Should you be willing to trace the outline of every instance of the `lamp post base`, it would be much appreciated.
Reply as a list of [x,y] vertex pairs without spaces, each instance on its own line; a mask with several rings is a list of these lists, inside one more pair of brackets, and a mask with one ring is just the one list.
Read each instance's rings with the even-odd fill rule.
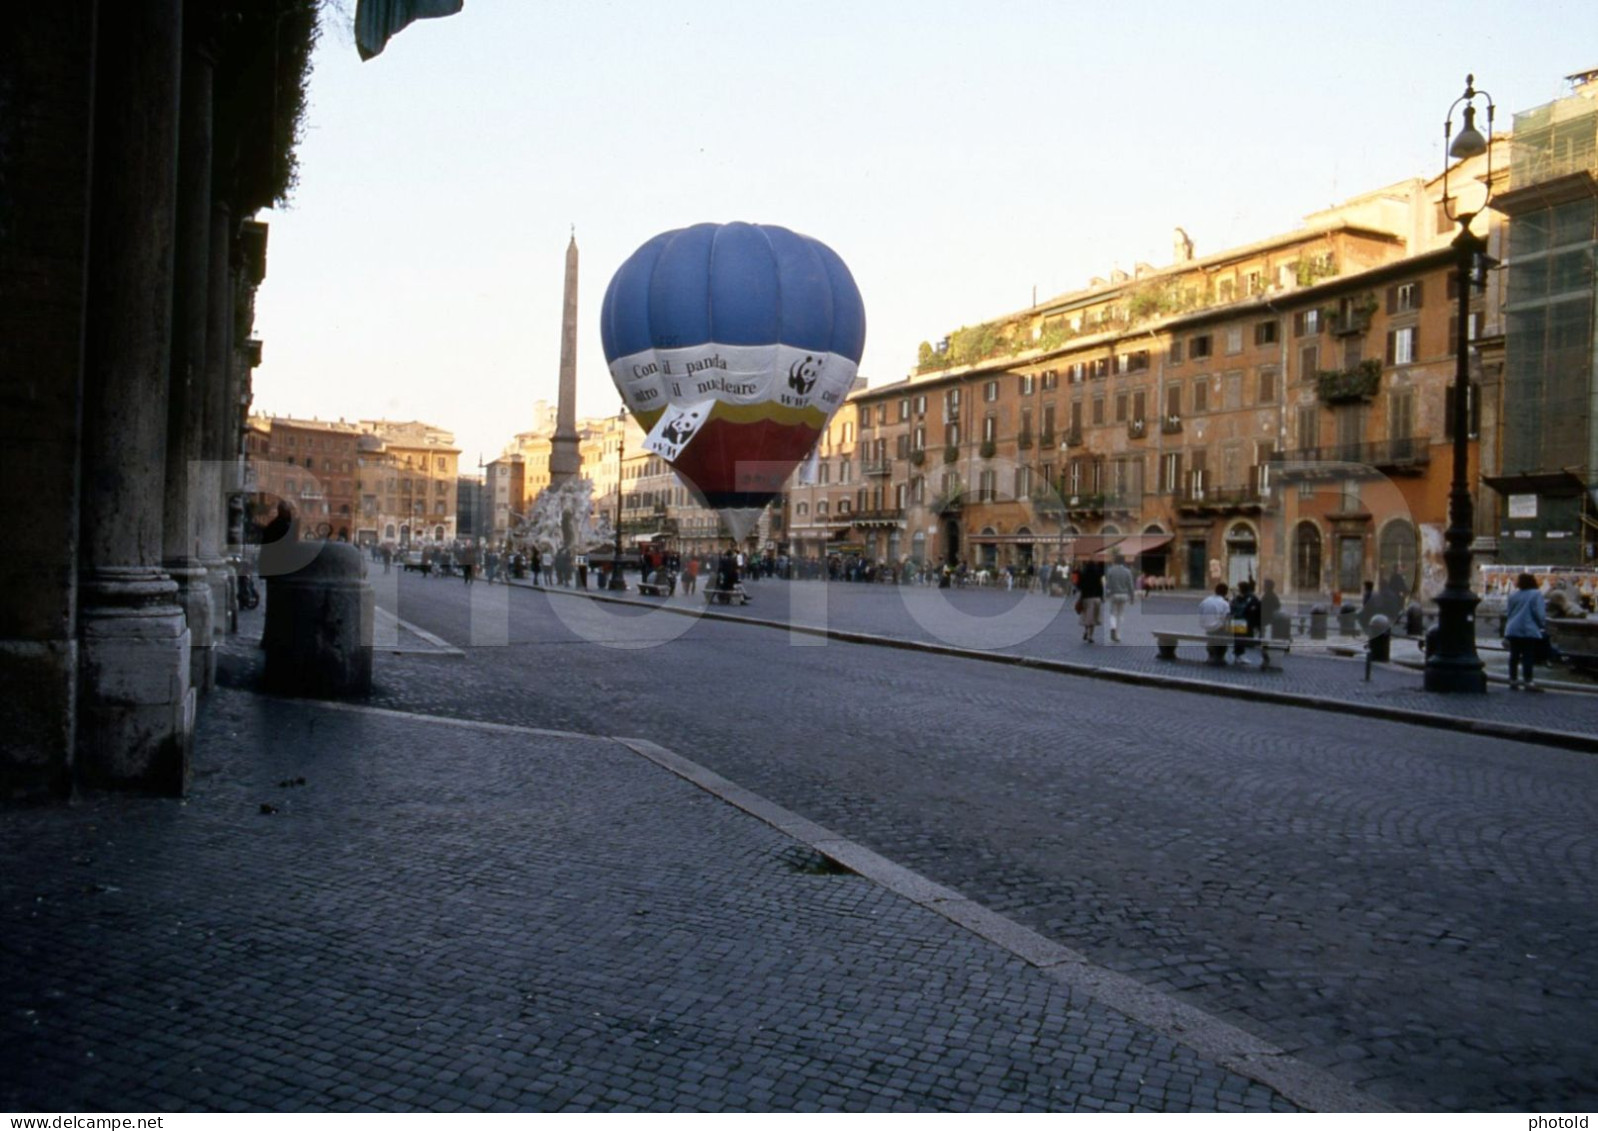
[[1429,692],[1475,694],[1486,693],[1487,685],[1484,664],[1476,650],[1474,612],[1480,598],[1470,592],[1456,593],[1446,590],[1438,595],[1439,618],[1435,648],[1428,648],[1424,673],[1423,688]]

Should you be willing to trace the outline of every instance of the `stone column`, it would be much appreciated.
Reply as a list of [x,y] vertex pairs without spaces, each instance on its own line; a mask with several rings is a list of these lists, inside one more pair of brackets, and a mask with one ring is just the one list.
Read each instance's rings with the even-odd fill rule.
[[182,0],[124,0],[99,6],[96,92],[84,367],[80,587],[80,689],[76,762],[80,782],[178,795],[186,787],[195,701],[189,678],[190,638],[176,584],[161,568],[169,384]]
[[5,448],[8,524],[21,535],[0,564],[0,797],[62,797],[70,792],[76,736],[77,638],[82,360],[90,168],[89,137],[93,119],[94,4],[89,0],[61,0],[8,10],[0,44],[0,292],[0,442]]
[[235,404],[237,397],[233,356],[233,330],[238,278],[230,263],[234,227],[231,210],[225,202],[212,200],[210,214],[204,372],[205,397],[203,435],[207,471],[197,533],[201,557],[210,578],[216,632],[220,634],[231,619],[227,612],[236,608],[236,574],[226,555],[227,488],[222,467],[236,459],[238,444]]
[[191,685],[202,695],[213,686],[215,675],[214,623],[226,607],[215,603],[202,552],[203,516],[219,489],[214,468],[206,458],[207,402],[212,396],[206,362],[211,206],[213,59],[203,20],[193,18],[194,0],[188,2],[181,91],[174,281],[173,334],[163,526],[163,565],[178,587],[191,637]]

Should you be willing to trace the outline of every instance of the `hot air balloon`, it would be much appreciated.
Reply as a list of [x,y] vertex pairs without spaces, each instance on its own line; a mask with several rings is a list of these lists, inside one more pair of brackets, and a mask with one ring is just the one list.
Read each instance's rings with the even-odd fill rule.
[[624,261],[609,284],[602,306],[602,342],[611,375],[629,410],[648,434],[644,446],[664,458],[706,505],[719,510],[740,540],[796,467],[812,451],[827,422],[852,389],[864,343],[864,310],[858,290],[844,262],[822,242],[778,226],[742,223],[702,224],[659,234]]

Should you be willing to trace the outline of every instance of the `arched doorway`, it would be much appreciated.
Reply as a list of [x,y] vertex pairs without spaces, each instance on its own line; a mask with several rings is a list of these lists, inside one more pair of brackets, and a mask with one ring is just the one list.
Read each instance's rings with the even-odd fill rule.
[[953,519],[946,519],[944,525],[945,561],[952,566],[958,563],[960,557],[961,547],[960,527],[958,521]]
[[912,537],[912,559],[919,565],[924,565],[926,561],[926,532],[917,530]]
[[1414,526],[1405,519],[1396,519],[1387,524],[1381,531],[1379,544],[1378,586],[1383,585],[1392,580],[1396,572],[1403,580],[1402,592],[1412,592],[1418,585],[1418,542]]
[[1235,587],[1243,581],[1252,581],[1256,578],[1258,562],[1258,541],[1256,531],[1246,522],[1237,522],[1228,530],[1225,539],[1227,557],[1226,578],[1230,586]]
[[1294,569],[1293,582],[1296,593],[1315,593],[1320,591],[1322,586],[1322,538],[1318,527],[1313,522],[1303,521],[1295,528],[1294,547]]
[[988,539],[992,539],[997,532],[989,525],[978,535],[976,548],[977,560],[973,566],[978,569],[997,570],[997,543]]

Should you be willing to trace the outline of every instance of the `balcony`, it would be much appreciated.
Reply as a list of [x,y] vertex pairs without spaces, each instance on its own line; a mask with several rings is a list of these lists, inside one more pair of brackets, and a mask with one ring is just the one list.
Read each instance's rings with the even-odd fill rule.
[[853,523],[856,528],[876,526],[891,527],[902,526],[904,519],[904,510],[900,508],[881,508],[853,512]]
[[1422,475],[1429,465],[1431,456],[1431,441],[1429,437],[1422,436],[1379,441],[1290,450],[1277,456],[1284,477],[1313,478],[1318,474],[1332,477],[1347,476],[1349,465],[1362,465],[1386,474]]
[[1127,431],[1129,439],[1144,439],[1147,435],[1147,423],[1143,420],[1132,420],[1127,422]]
[[1161,429],[1163,434],[1169,435],[1183,432],[1183,425],[1181,416],[1176,414],[1171,414],[1163,419]]
[[1084,442],[1084,432],[1079,428],[1072,427],[1064,435],[1064,446],[1068,448],[1081,447]]
[[1245,487],[1228,488],[1210,487],[1190,482],[1176,498],[1178,512],[1185,515],[1258,514],[1270,506],[1269,488],[1256,484]]
[[1321,371],[1316,374],[1317,393],[1321,401],[1328,405],[1372,401],[1379,390],[1382,364],[1378,359],[1364,359],[1350,369]]
[[889,477],[892,472],[892,461],[885,459],[880,460],[870,460],[862,462],[861,467],[862,474],[867,477]]

